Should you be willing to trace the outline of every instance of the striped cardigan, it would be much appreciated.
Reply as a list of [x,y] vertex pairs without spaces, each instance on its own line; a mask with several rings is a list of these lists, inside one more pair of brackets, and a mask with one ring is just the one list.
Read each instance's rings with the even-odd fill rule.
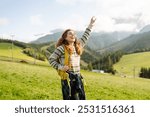
[[[55,49],[55,50],[48,59],[49,62],[52,67],[58,70],[62,70],[64,66],[64,62],[65,56],[64,49],[63,45],[60,46]],[[70,66],[69,72],[70,71],[76,73],[80,73],[80,55],[78,55],[75,49],[75,48],[74,46],[73,54],[69,55],[69,60],[68,58]],[[80,40],[79,40],[82,46],[83,47],[84,47],[86,43],[89,38],[91,30],[88,28],[86,28],[86,29]]]

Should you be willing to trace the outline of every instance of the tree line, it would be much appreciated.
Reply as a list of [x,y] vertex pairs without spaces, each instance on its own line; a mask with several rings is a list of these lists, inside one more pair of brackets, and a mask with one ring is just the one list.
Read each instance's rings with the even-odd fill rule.
[[23,49],[23,53],[27,54],[27,55],[39,60],[44,61],[45,61],[45,56],[40,52],[36,49],[34,48],[35,49],[31,48],[28,47],[28,48]]
[[150,68],[146,68],[142,67],[139,74],[139,77],[146,78],[150,79]]
[[23,42],[15,41],[17,40],[4,39],[0,39],[0,43],[12,43],[17,46],[22,48],[26,48],[27,46],[27,44]]
[[114,70],[113,65],[114,64],[118,62],[119,62],[120,58],[125,54],[121,51],[118,51],[114,53],[111,53],[103,55],[102,56],[99,60],[92,63],[92,67],[95,69],[102,70],[105,72],[115,74],[116,70]]

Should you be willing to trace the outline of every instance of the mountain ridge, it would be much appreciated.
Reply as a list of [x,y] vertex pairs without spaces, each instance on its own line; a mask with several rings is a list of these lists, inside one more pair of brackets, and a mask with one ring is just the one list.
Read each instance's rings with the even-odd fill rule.
[[[91,35],[89,40],[88,40],[87,44],[91,49],[95,50],[103,48],[113,43],[123,39],[132,34],[136,32],[127,32],[123,31],[121,32],[91,32]],[[31,42],[29,43],[34,43],[36,44],[49,42],[53,41],[57,41],[61,36],[63,32],[59,32],[61,31],[58,32],[54,32],[56,33],[46,35],[37,39],[37,40]],[[77,37],[81,37],[84,32],[85,31],[76,31],[77,35]]]
[[101,53],[101,54],[105,52],[112,52],[116,51],[121,50],[125,52],[130,53],[137,51],[141,49],[141,50],[143,49],[147,49],[145,48],[149,49],[150,47],[150,32],[145,32],[141,33],[133,34],[123,40],[117,42],[112,44],[108,47],[98,50],[97,52]]

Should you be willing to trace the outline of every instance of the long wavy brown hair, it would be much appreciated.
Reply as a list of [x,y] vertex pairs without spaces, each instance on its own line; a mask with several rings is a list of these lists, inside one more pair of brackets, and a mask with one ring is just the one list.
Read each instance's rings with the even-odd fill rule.
[[[69,53],[70,54],[74,53],[73,52],[73,48],[70,48],[69,45],[68,41],[66,39],[67,35],[69,31],[72,31],[72,29],[68,29],[64,31],[61,37],[56,44],[56,47],[58,47],[62,45],[65,45],[65,47]],[[75,38],[75,42],[74,43],[75,49],[78,55],[81,55],[83,50],[83,49],[80,42],[79,42],[77,38]]]

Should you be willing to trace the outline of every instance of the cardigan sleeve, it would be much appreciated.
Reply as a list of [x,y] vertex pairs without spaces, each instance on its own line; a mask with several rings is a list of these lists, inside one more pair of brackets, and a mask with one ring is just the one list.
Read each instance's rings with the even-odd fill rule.
[[82,47],[84,47],[86,43],[90,36],[91,29],[87,28],[86,29],[82,36],[80,40]]
[[58,46],[60,47],[57,47],[48,59],[49,62],[52,67],[58,70],[63,70],[61,69],[65,66],[61,64],[59,60],[64,53],[64,48],[62,46]]

